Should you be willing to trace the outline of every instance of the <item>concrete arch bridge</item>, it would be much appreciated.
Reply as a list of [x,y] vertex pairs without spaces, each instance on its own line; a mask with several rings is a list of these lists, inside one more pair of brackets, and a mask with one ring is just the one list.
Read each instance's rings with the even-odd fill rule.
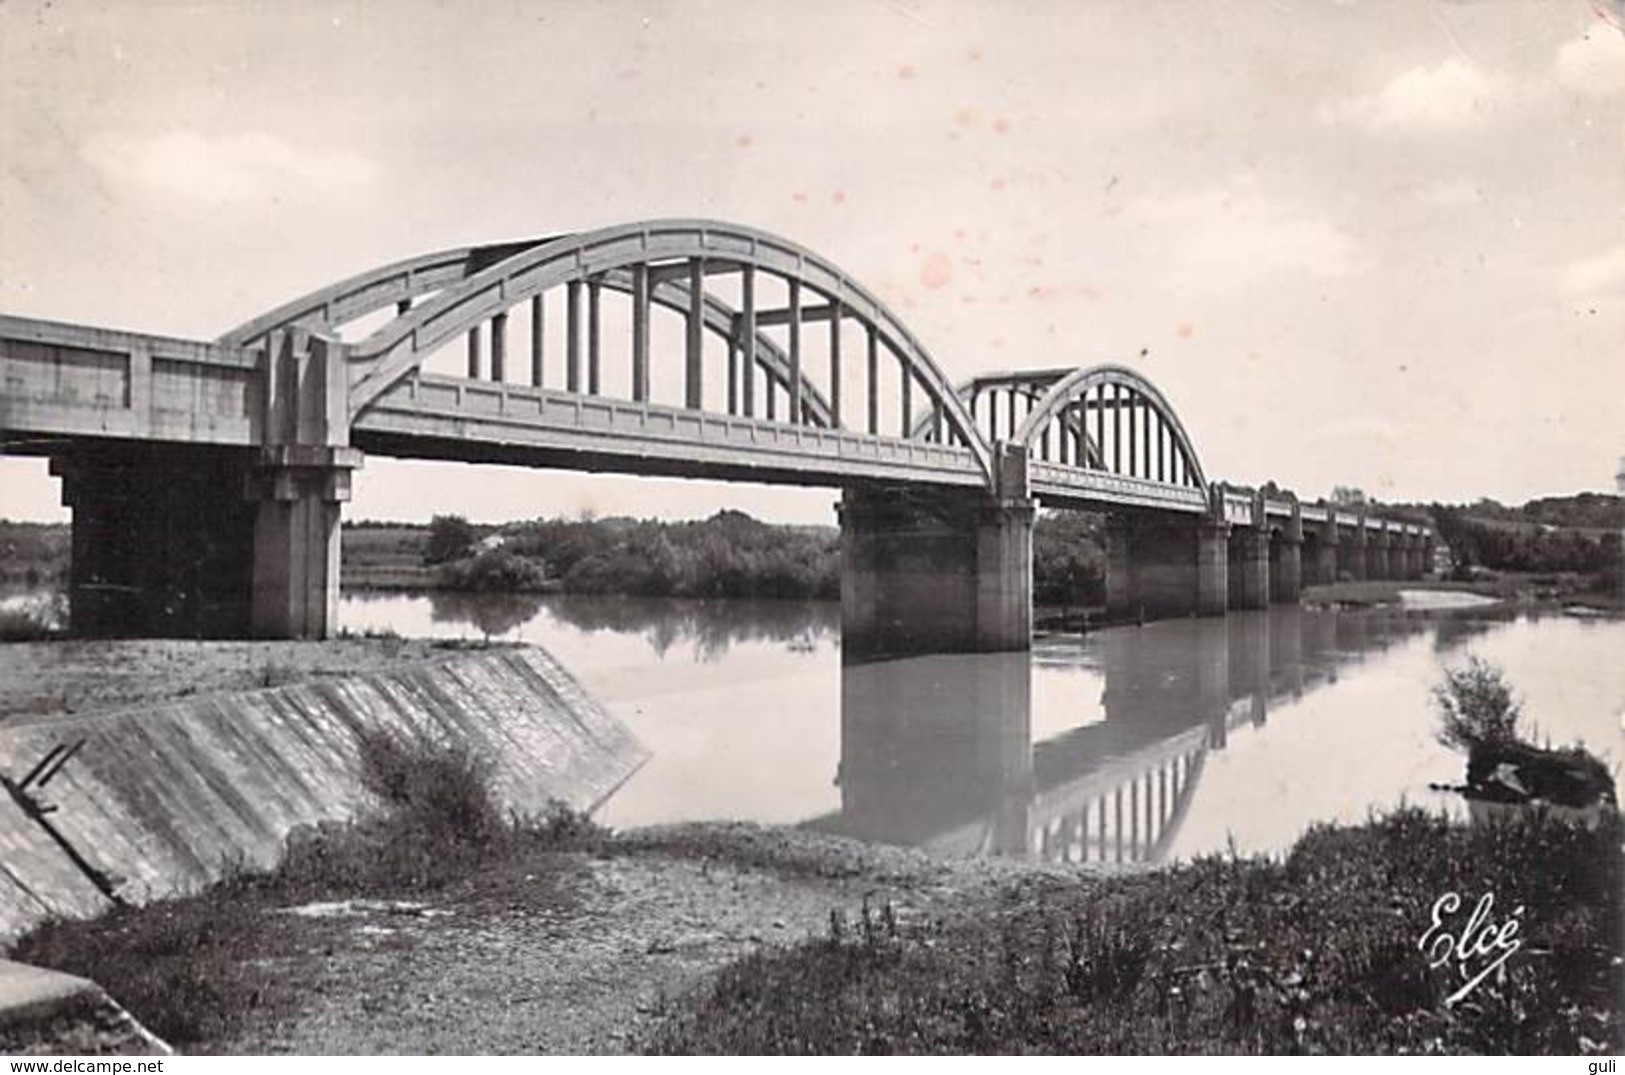
[[0,315],[0,438],[7,452],[49,456],[73,511],[72,626],[85,633],[324,637],[337,626],[339,522],[353,471],[370,455],[833,487],[842,489],[844,643],[855,653],[1024,649],[1030,640],[1030,527],[1038,504],[1111,512],[1110,602],[1121,612],[1157,617],[1296,599],[1301,577],[1420,574],[1430,534],[1418,526],[1305,506],[1212,483],[1180,418],[1158,389],[1125,365],[1020,371],[954,384],[903,321],[860,283],[816,252],[756,229],[714,221],[667,219],[510,243],[445,250],[381,266],[289,301],[207,342]]

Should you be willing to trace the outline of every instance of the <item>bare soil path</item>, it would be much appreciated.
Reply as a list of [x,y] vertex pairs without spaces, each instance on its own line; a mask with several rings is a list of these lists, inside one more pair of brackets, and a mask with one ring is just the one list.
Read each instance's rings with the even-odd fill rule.
[[795,830],[719,825],[647,830],[615,842],[607,853],[554,856],[561,888],[534,874],[481,879],[472,893],[450,893],[415,913],[379,908],[331,920],[320,944],[268,971],[302,983],[299,1008],[254,1019],[231,1040],[208,1043],[208,1051],[239,1054],[292,1053],[618,1053],[635,1051],[657,1021],[664,1001],[701,987],[727,963],[756,950],[828,935],[832,909],[854,922],[866,897],[875,908],[888,900],[902,923],[973,912],[1028,880],[1081,875],[985,860],[950,861]]

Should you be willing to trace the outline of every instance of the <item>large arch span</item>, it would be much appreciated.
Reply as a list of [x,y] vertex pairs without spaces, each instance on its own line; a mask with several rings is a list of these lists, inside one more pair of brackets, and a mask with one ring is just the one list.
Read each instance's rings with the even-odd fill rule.
[[[289,325],[333,326],[397,304],[399,315],[349,348],[352,415],[358,418],[394,387],[418,373],[431,353],[528,303],[532,319],[541,295],[563,288],[571,352],[576,356],[588,314],[580,308],[583,290],[606,288],[631,295],[631,403],[650,402],[651,363],[665,359],[650,348],[649,308],[661,304],[691,317],[681,376],[687,410],[704,410],[707,385],[727,381],[730,404],[746,417],[765,416],[830,428],[867,427],[868,434],[882,434],[881,398],[898,412],[896,435],[907,437],[917,403],[941,415],[943,442],[967,450],[981,473],[991,480],[991,448],[971,423],[945,374],[901,319],[867,289],[829,261],[802,246],[759,230],[715,221],[671,220],[635,223],[535,241],[448,251],[400,262],[312,293],[233,330],[222,341],[249,344]],[[722,337],[729,345],[729,369],[719,373],[706,358],[701,332]],[[840,326],[855,323],[864,332],[861,354],[843,358]],[[829,325],[829,337],[815,370],[807,352],[813,324]],[[737,302],[713,292],[721,277],[736,278]],[[764,307],[766,284],[784,294],[783,305]],[[862,382],[867,405],[850,407],[852,391]],[[767,371],[766,387],[753,383],[758,370]],[[853,376],[847,365],[860,365],[866,377]]]
[[[484,246],[455,248],[394,262],[317,289],[246,322],[219,337],[219,344],[249,348],[263,347],[273,333],[296,327],[334,334],[393,306],[398,316],[405,316],[417,301],[458,284],[484,268],[555,239],[542,239]],[[790,393],[791,363],[782,346],[765,332],[756,333],[756,370],[780,391]],[[713,335],[733,342],[737,337],[740,313],[712,294],[704,296],[704,328]],[[661,279],[650,288],[651,304],[685,315],[691,307],[687,283]],[[826,427],[836,424],[822,392],[809,378],[801,377],[804,422]],[[628,296],[634,294],[634,274],[626,268],[596,275],[589,284]],[[579,386],[596,395],[599,387],[578,369]]]

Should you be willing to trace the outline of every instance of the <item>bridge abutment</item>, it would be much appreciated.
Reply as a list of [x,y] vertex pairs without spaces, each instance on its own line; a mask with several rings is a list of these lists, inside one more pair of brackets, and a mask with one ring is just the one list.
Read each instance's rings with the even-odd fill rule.
[[247,453],[227,449],[159,444],[105,443],[83,445],[52,460],[52,471],[62,478],[63,503],[73,510],[69,583],[70,631],[83,637],[241,637],[250,627],[251,564],[245,551],[252,545],[255,522],[254,507],[239,496]]
[[1031,647],[1032,524],[1037,509],[1031,499],[889,485],[847,487],[839,508],[842,538],[842,653],[856,660],[921,653],[1022,651]]
[[73,510],[69,587],[71,632],[85,637],[324,638],[337,631],[340,511],[361,454],[347,446],[346,373],[338,344],[292,332],[276,336],[265,364],[269,384],[263,416],[266,445],[257,449],[124,440],[80,443],[52,458],[52,470],[62,478],[64,503]]

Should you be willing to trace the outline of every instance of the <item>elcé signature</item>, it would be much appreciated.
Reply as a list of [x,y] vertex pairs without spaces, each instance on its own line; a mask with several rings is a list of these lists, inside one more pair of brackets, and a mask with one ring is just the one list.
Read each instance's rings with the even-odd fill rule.
[[1462,908],[1462,898],[1455,892],[1448,892],[1439,898],[1432,907],[1431,924],[1418,943],[1418,948],[1428,957],[1430,968],[1438,968],[1455,960],[1465,984],[1443,1001],[1448,1008],[1464,999],[1491,974],[1501,969],[1509,958],[1521,948],[1523,942],[1517,936],[1525,908],[1520,904],[1505,921],[1497,925],[1492,917],[1495,896],[1488,891],[1479,899],[1459,933],[1450,932],[1451,920]]

